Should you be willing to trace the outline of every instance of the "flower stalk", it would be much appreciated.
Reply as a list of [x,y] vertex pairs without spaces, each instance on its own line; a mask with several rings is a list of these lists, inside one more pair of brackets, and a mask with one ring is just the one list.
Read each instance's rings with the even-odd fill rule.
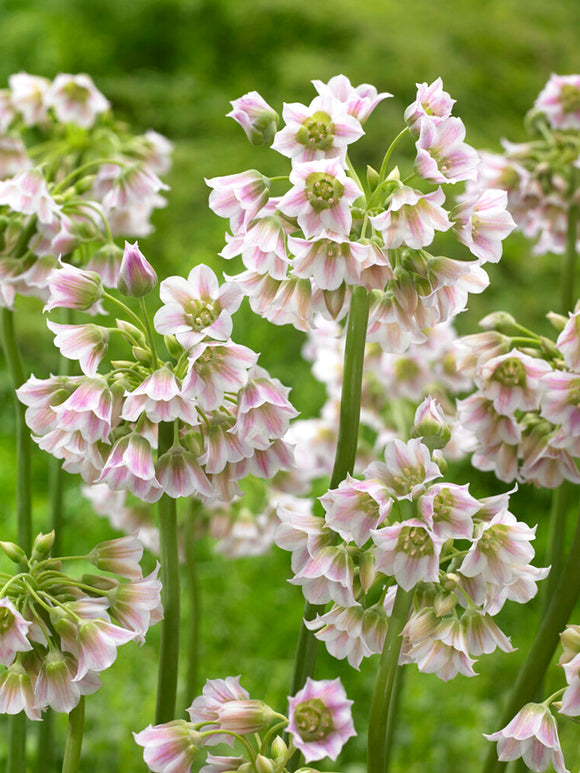
[[69,714],[68,732],[65,746],[62,773],[78,773],[82,746],[85,712],[85,697],[81,696],[79,703]]
[[[162,582],[162,595],[164,614],[161,632],[161,643],[158,676],[158,688],[155,720],[156,724],[161,724],[175,719],[175,709],[178,673],[180,616],[180,586],[177,532],[176,501],[164,493],[159,502],[160,550]],[[159,424],[159,452],[160,456],[171,447],[173,440],[173,424],[164,422]]]

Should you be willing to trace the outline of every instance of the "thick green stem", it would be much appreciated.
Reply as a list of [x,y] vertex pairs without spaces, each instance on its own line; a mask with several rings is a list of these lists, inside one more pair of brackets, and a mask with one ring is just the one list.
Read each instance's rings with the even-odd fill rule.
[[542,618],[546,612],[552,599],[559,580],[565,556],[564,550],[567,518],[571,495],[571,485],[565,481],[553,492],[550,519],[550,528],[547,555],[545,564],[551,567],[550,574],[541,588],[542,600],[541,609]]
[[[160,655],[158,675],[158,686],[155,724],[161,724],[175,719],[175,710],[178,674],[180,618],[180,586],[176,504],[176,500],[164,494],[159,501],[160,551],[161,564],[162,594],[164,617],[162,622]],[[173,423],[160,423],[159,428],[159,457],[171,447],[173,440]]]
[[54,751],[53,743],[54,735],[54,715],[53,710],[49,708],[43,715],[43,721],[39,723],[36,768],[37,773],[45,773],[52,770]]
[[[574,537],[568,558],[560,576],[531,648],[521,668],[498,727],[503,728],[527,702],[533,701],[559,642],[559,634],[566,626],[580,594],[580,513]],[[494,744],[490,749],[484,765],[484,773],[498,773],[504,769],[506,764],[497,760],[496,748]]]
[[384,767],[385,773],[389,770],[391,759],[391,754],[394,734],[397,723],[398,714],[403,690],[406,671],[403,666],[396,668],[395,679],[389,708],[385,738],[385,758]]
[[576,262],[577,252],[576,248],[580,208],[578,204],[572,202],[572,198],[575,192],[575,183],[577,175],[573,173],[571,182],[572,194],[568,212],[567,227],[566,248],[564,258],[561,265],[561,278],[560,287],[561,291],[560,312],[566,315],[568,311],[572,311],[576,302],[575,289],[575,282]]
[[[338,437],[330,488],[336,488],[354,468],[358,439],[362,386],[362,378],[369,307],[369,298],[365,287],[356,287],[353,292],[346,335],[343,380]],[[304,685],[308,676],[313,676],[316,660],[318,641],[304,623],[315,618],[316,614],[323,613],[325,606],[305,603],[302,626],[299,635],[290,695],[295,695]],[[297,753],[288,765],[288,771],[294,771],[298,766],[300,757]]]
[[[370,710],[367,757],[367,773],[385,773],[387,761],[386,745],[390,706],[396,693],[394,689],[398,667],[399,656],[402,643],[401,633],[408,619],[413,597],[413,590],[405,591],[399,586],[396,594],[392,614],[390,618],[376,681]],[[394,723],[394,712],[390,721]]]
[[189,610],[189,635],[187,649],[187,667],[185,691],[185,705],[189,706],[194,698],[198,693],[200,634],[201,600],[198,580],[195,537],[195,530],[198,512],[201,505],[199,501],[193,499],[186,527],[185,540],[186,568],[185,568]]
[[85,714],[85,697],[81,696],[79,703],[69,714],[68,730],[63,759],[62,773],[78,773],[82,746]]
[[8,750],[7,773],[25,773],[26,769],[25,744],[26,742],[26,718],[23,712],[10,717],[10,733]]

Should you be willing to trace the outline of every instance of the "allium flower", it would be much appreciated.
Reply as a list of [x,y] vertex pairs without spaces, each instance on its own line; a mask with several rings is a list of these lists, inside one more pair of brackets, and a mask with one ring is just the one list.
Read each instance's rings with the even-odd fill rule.
[[427,447],[418,439],[411,439],[406,443],[397,438],[385,445],[385,463],[376,462],[371,464],[365,471],[365,477],[373,478],[380,482],[398,499],[414,499],[425,490],[425,484],[436,478],[441,477],[441,472],[437,464],[431,460],[431,456]]
[[351,715],[352,700],[347,699],[346,693],[339,679],[315,681],[308,677],[305,686],[293,697],[289,697],[289,720],[288,731],[291,735],[294,744],[303,754],[306,762],[328,758],[335,760],[347,740],[356,734]]
[[325,510],[325,519],[328,525],[346,541],[354,541],[360,548],[370,539],[370,530],[379,526],[391,512],[392,500],[387,490],[380,482],[373,480],[359,481],[348,475],[346,479],[340,483],[337,489],[329,490],[320,500]]
[[49,707],[58,712],[69,713],[78,703],[82,695],[93,694],[101,685],[100,677],[92,672],[88,673],[82,678],[77,680],[75,676],[78,669],[77,659],[69,653],[56,650],[49,650],[40,665],[34,687],[36,705],[41,708]]
[[507,208],[507,194],[504,190],[488,189],[470,196],[464,196],[461,203],[454,212],[455,228],[458,240],[467,246],[473,255],[484,261],[499,262],[502,252],[502,242],[517,226]]
[[505,728],[493,734],[483,734],[487,739],[498,742],[498,760],[503,761],[510,761],[522,757],[526,765],[533,771],[540,773],[546,770],[552,763],[557,773],[570,773],[566,769],[558,735],[556,722],[549,708],[542,704],[528,703],[521,709]]
[[50,224],[60,212],[60,208],[51,196],[44,175],[38,167],[20,172],[14,177],[4,181],[0,182],[0,205],[5,205],[17,212],[27,215],[36,215],[41,223]]
[[403,522],[371,531],[371,536],[377,548],[375,555],[377,569],[388,576],[394,576],[397,583],[405,590],[411,590],[419,581],[436,582],[439,575],[439,558],[443,542],[420,519],[412,518]]
[[173,498],[188,497],[195,495],[201,495],[207,497],[215,497],[215,491],[206,474],[199,464],[197,455],[178,444],[174,444],[167,452],[159,457],[156,466],[156,476],[165,494]]
[[580,372],[580,312],[570,313],[568,321],[557,338],[556,345],[560,351],[568,368],[575,372]]
[[91,78],[85,74],[72,75],[60,73],[56,77],[48,89],[44,97],[44,102],[47,107],[52,107],[58,120],[63,123],[74,123],[84,128],[89,128],[93,125],[98,114],[102,113],[109,109],[110,103],[95,86]]
[[30,675],[27,671],[19,662],[15,662],[0,674],[0,714],[8,714],[13,715],[24,711],[29,719],[40,722],[41,716]]
[[143,758],[149,769],[155,773],[189,773],[199,748],[202,742],[200,734],[193,729],[190,724],[183,720],[175,720],[164,724],[154,726],[150,725],[139,733],[133,733],[136,743],[144,747]]
[[324,159],[295,165],[290,175],[290,181],[293,186],[282,198],[279,203],[279,209],[290,217],[296,217],[307,239],[319,236],[325,229],[341,235],[348,235],[352,222],[350,206],[362,193],[354,181],[347,177],[339,159]]
[[96,376],[98,367],[108,349],[109,334],[106,328],[93,324],[70,325],[57,323],[47,320],[47,327],[55,334],[54,343],[64,357],[78,361],[84,374],[90,377]]
[[476,171],[479,160],[477,151],[463,141],[466,133],[465,127],[461,119],[450,117],[438,123],[423,121],[421,125],[419,138],[416,143],[417,153],[415,168],[416,172],[427,181],[437,184],[448,183],[456,183],[460,181],[476,179]]
[[315,89],[322,96],[331,96],[345,105],[346,112],[357,119],[361,124],[365,122],[374,110],[378,103],[385,99],[394,96],[389,93],[378,93],[376,88],[369,84],[361,84],[354,88],[349,79],[344,75],[340,74],[331,78],[326,84],[319,80],[312,80]]
[[48,279],[49,299],[43,311],[50,311],[54,308],[61,307],[85,311],[90,310],[103,296],[103,286],[99,275],[91,271],[84,271],[68,264],[61,264],[59,268],[53,270]]
[[514,349],[509,353],[495,357],[483,363],[476,376],[476,383],[485,397],[493,402],[494,407],[498,413],[505,415],[513,415],[516,410],[527,411],[534,410],[539,407],[541,396],[540,385],[542,376],[551,371],[551,367],[548,362],[522,353],[518,349]]
[[151,446],[148,440],[143,436],[135,432],[119,439],[113,446],[96,482],[105,483],[113,490],[128,489],[139,498],[149,502],[156,502],[161,496],[163,491],[156,478]]
[[233,109],[227,116],[232,118],[241,125],[249,141],[254,145],[271,145],[279,123],[279,117],[277,113],[261,96],[258,92],[252,91],[237,99],[230,102]]
[[285,104],[283,110],[283,116],[286,126],[276,134],[271,148],[288,157],[295,163],[327,158],[345,158],[347,145],[359,139],[364,132],[359,122],[345,111],[344,105],[330,96],[319,96],[314,99],[308,107],[299,103]]
[[125,241],[125,247],[119,271],[117,286],[122,294],[133,297],[140,298],[151,292],[156,285],[158,280],[156,272],[141,252],[136,241],[133,245]]
[[11,664],[15,657],[17,652],[22,652],[31,650],[32,646],[27,636],[31,623],[24,619],[10,600],[3,596],[0,600],[0,663],[7,666]]
[[142,162],[136,162],[131,164],[111,163],[105,164],[99,169],[93,185],[93,193],[96,198],[101,201],[106,211],[130,207],[151,199],[161,190],[168,190],[169,186],[162,182],[156,174]]
[[388,209],[380,214],[370,218],[374,227],[382,233],[385,247],[391,249],[405,245],[413,249],[419,249],[430,244],[434,240],[435,230],[446,231],[453,226],[443,205],[446,196],[440,188],[428,194],[424,194],[409,187],[403,185],[395,190],[389,202]]
[[294,254],[293,271],[297,277],[312,277],[317,287],[323,290],[337,290],[343,282],[353,285],[360,284],[361,269],[368,255],[368,247],[357,242],[351,242],[347,238],[331,233],[322,232],[316,241],[292,237],[288,237],[288,248]]
[[[187,710],[193,724],[207,723],[203,729],[208,730],[219,729],[220,725],[218,720],[219,710],[223,705],[231,701],[246,701],[250,697],[248,692],[239,685],[240,676],[221,679],[208,679],[202,690],[202,695],[196,698]],[[216,734],[205,739],[204,744],[213,745],[220,743],[226,743],[233,746],[233,740],[231,736],[224,734]]]
[[[305,626],[314,633],[317,639],[324,642],[329,653],[337,659],[347,658],[349,664],[358,670],[362,659],[375,653],[378,649],[369,647],[363,632],[365,610],[360,606],[345,608],[334,604],[330,611],[316,617],[310,621],[304,621]],[[386,624],[383,628],[383,634],[386,633]]]
[[122,416],[125,420],[133,422],[138,420],[139,416],[143,413],[153,422],[170,422],[179,419],[191,426],[196,426],[199,422],[196,408],[194,403],[182,390],[172,370],[166,366],[162,366],[144,379],[132,392],[126,392]]
[[213,411],[223,404],[225,392],[236,393],[248,382],[248,371],[257,362],[257,355],[247,347],[233,343],[231,340],[222,342],[213,341],[203,341],[192,346],[188,354],[188,371],[183,382],[183,392],[187,397],[197,401],[202,411]]
[[235,175],[216,177],[205,180],[206,184],[213,189],[209,197],[209,207],[221,217],[229,218],[232,232],[237,235],[241,230],[245,229],[267,202],[269,197],[269,180],[256,170],[249,170]]
[[12,105],[22,115],[25,125],[32,126],[43,122],[46,116],[47,108],[44,99],[51,82],[43,77],[30,75],[24,72],[20,72],[9,76],[8,81],[10,88]]
[[442,90],[442,80],[439,76],[433,83],[429,84],[425,82],[417,85],[417,96],[415,101],[405,109],[404,119],[411,130],[418,132],[423,121],[438,121],[448,118],[451,114],[452,108],[456,100],[452,99],[448,93]]
[[553,73],[544,88],[536,100],[534,108],[542,112],[546,115],[551,126],[555,129],[580,129],[580,74],[559,76]]
[[131,580],[142,580],[142,570],[140,564],[143,554],[143,545],[135,536],[126,536],[102,542],[95,546],[86,558],[99,569],[117,574]]

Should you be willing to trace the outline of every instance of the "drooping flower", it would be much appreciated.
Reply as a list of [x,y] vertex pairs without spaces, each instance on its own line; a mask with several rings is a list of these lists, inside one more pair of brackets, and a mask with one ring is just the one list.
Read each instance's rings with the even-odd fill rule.
[[189,773],[201,743],[201,735],[194,730],[190,724],[183,720],[175,720],[164,724],[154,726],[150,725],[139,733],[133,733],[136,743],[144,747],[143,758],[149,769],[155,773]]
[[237,99],[230,102],[233,109],[226,115],[232,118],[241,125],[249,140],[254,145],[271,145],[279,122],[279,117],[277,113],[263,98],[258,92],[252,91]]
[[110,103],[96,87],[91,78],[85,74],[79,74],[75,75],[60,73],[56,77],[47,90],[44,96],[44,103],[48,108],[52,107],[58,120],[63,123],[74,123],[84,128],[90,128],[94,123],[97,116],[109,109]]
[[341,74],[332,77],[327,83],[317,80],[311,80],[319,95],[324,96],[329,95],[345,105],[347,113],[355,117],[362,125],[382,100],[394,96],[388,92],[378,93],[376,88],[369,84],[361,84],[353,88],[349,78]]
[[425,82],[417,85],[417,93],[416,100],[407,107],[404,114],[404,120],[412,131],[418,132],[423,121],[440,121],[447,118],[451,115],[452,108],[456,100],[452,99],[448,93],[443,90],[441,77],[438,77],[433,83],[429,84]]
[[339,679],[315,681],[308,677],[305,686],[293,697],[289,697],[289,720],[288,731],[291,735],[295,746],[301,751],[307,762],[325,758],[336,759],[346,741],[356,734],[351,714],[352,701],[347,698],[346,693]]
[[428,194],[424,194],[407,186],[401,185],[392,195],[387,210],[378,215],[370,217],[373,226],[382,233],[385,247],[391,249],[399,247],[403,244],[413,249],[419,249],[430,244],[434,240],[435,231],[447,231],[452,225],[448,215],[442,205],[445,200],[445,196],[441,188]]
[[5,205],[17,212],[27,215],[35,215],[41,223],[50,224],[60,214],[60,208],[50,194],[46,180],[41,170],[37,168],[33,168],[21,172],[14,177],[0,182],[0,205]]
[[515,228],[516,224],[507,208],[507,192],[497,189],[487,189],[479,193],[464,197],[454,213],[455,227],[458,240],[467,246],[473,255],[483,261],[499,262],[502,254],[502,242]]
[[0,600],[0,663],[7,666],[11,664],[15,657],[17,652],[22,652],[31,650],[32,646],[27,636],[31,623],[24,618],[16,608],[9,598],[3,597]]
[[553,129],[580,129],[580,76],[575,74],[560,76],[552,73],[546,85],[537,98],[534,107],[545,114]]

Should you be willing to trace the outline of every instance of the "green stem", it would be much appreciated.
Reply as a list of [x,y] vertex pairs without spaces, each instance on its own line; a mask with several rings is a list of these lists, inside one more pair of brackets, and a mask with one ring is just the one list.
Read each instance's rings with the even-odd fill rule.
[[380,171],[379,176],[381,182],[386,178],[386,174],[389,160],[395,148],[398,143],[409,131],[408,127],[401,130],[397,136],[396,136],[387,150],[382,162]]
[[404,685],[404,679],[406,671],[403,666],[396,669],[395,678],[389,709],[385,737],[385,756],[384,769],[385,773],[389,770],[391,759],[391,752],[393,744],[393,740],[400,703]]
[[[162,594],[164,617],[162,622],[160,655],[158,677],[158,687],[155,724],[161,724],[174,719],[178,676],[180,614],[180,586],[176,504],[176,500],[164,494],[159,501],[160,551],[162,583],[163,589]],[[159,428],[159,457],[171,447],[173,437],[173,423],[160,423]]]
[[572,311],[576,302],[575,289],[575,281],[576,259],[577,254],[576,247],[580,209],[578,204],[573,202],[573,195],[575,192],[575,179],[577,176],[573,171],[571,185],[572,195],[570,199],[567,222],[566,248],[564,258],[561,267],[561,280],[560,284],[561,290],[560,311],[565,315],[568,311]]
[[69,714],[68,730],[63,759],[62,773],[78,773],[82,745],[85,713],[85,697],[81,696],[79,703]]
[[541,614],[543,618],[553,597],[560,575],[564,558],[565,533],[568,510],[572,493],[570,485],[565,481],[552,493],[552,503],[550,519],[550,529],[546,565],[550,566],[551,570],[542,589],[542,597]]
[[195,529],[197,517],[201,504],[199,500],[191,499],[191,510],[186,524],[185,541],[185,548],[186,560],[185,573],[188,593],[189,611],[189,632],[187,658],[187,667],[185,693],[185,703],[188,707],[198,692],[200,633],[201,602],[197,569],[195,537]]
[[52,195],[59,193],[64,189],[77,177],[81,174],[94,168],[102,166],[106,164],[114,164],[117,166],[122,167],[123,163],[115,159],[102,158],[90,161],[76,168],[52,189]]
[[[503,728],[527,702],[533,701],[554,653],[559,643],[559,634],[566,626],[580,594],[580,512],[570,552],[546,611],[543,616],[533,644],[521,668],[498,727]],[[498,773],[504,769],[506,764],[497,760],[496,749],[494,744],[489,750],[484,766],[484,773]]]
[[146,304],[144,298],[140,298],[139,300],[147,335],[148,340],[151,351],[154,370],[158,367],[159,362],[155,344],[155,340],[152,329]]
[[103,297],[107,300],[113,303],[121,309],[122,309],[127,316],[131,318],[131,319],[138,329],[144,332],[147,332],[142,321],[140,317],[131,310],[128,306],[113,295],[105,291]]
[[48,708],[39,727],[36,766],[37,773],[44,773],[51,770],[54,756],[53,751],[54,723],[54,717],[53,710]]
[[[369,297],[365,288],[359,286],[354,289],[350,309],[345,345],[344,368],[338,437],[330,488],[336,488],[354,468],[358,439],[362,386],[362,377],[369,308]],[[304,685],[307,677],[313,675],[315,666],[318,642],[313,633],[305,626],[304,621],[310,621],[319,613],[324,611],[325,605],[317,605],[306,602],[304,609],[303,620],[299,636],[290,695],[294,696]],[[288,770],[293,771],[298,768],[298,753],[289,763]]]
[[393,610],[390,618],[374,690],[370,711],[369,722],[367,760],[367,773],[385,773],[387,761],[386,742],[390,708],[394,694],[394,688],[398,666],[399,655],[402,643],[401,633],[408,619],[413,597],[413,590],[405,591],[399,586],[396,593]]
[[25,744],[26,742],[26,718],[23,712],[10,717],[10,734],[8,752],[7,769],[7,773],[25,773],[26,769]]

